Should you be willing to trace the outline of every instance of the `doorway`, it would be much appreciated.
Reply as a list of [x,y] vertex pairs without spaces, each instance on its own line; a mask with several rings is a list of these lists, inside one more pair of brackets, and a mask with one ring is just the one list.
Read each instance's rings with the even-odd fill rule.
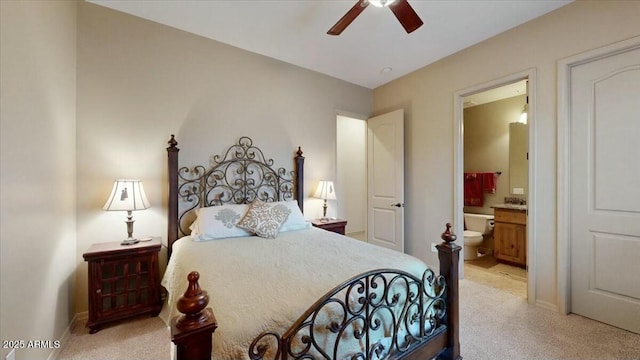
[[362,120],[338,114],[336,132],[337,176],[344,190],[341,195],[345,200],[339,208],[356,220],[350,228],[351,221],[348,217],[346,235],[380,246],[404,253],[404,109],[400,109]]
[[[477,234],[469,234],[468,239],[476,235],[476,246],[463,246],[461,260],[465,258],[465,252],[473,251],[477,256],[466,254],[467,261],[461,261],[460,273],[467,278],[528,298],[529,303],[535,303],[535,223],[534,198],[535,188],[534,177],[535,143],[534,139],[535,97],[535,69],[534,69],[459,91],[454,96],[455,131],[454,168],[454,220],[456,233],[465,234],[465,212],[468,220],[476,215],[493,217],[492,229],[477,229],[472,224],[470,229],[486,233],[477,240]],[[528,118],[521,120],[521,114]]]
[[367,241],[367,230],[366,213],[367,209],[366,166],[367,162],[366,149],[366,137],[367,127],[366,118],[355,115],[348,115],[338,114],[336,118],[336,175],[336,195],[338,199],[338,217],[348,220],[345,233],[348,236],[363,241]]

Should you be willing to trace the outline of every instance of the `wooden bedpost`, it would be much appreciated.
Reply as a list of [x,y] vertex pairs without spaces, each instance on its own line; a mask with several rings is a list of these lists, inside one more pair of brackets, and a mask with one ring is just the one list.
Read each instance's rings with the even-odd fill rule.
[[177,142],[173,134],[172,135],[168,143],[170,147],[167,147],[168,159],[168,181],[169,185],[168,206],[168,224],[167,243],[168,249],[167,260],[170,258],[173,244],[178,238],[178,156],[179,148],[177,148]]
[[207,292],[200,289],[198,281],[199,279],[199,273],[193,270],[188,276],[189,285],[183,296],[181,296],[177,302],[176,307],[184,315],[176,316],[171,323],[171,331],[172,341],[176,344],[177,350],[177,360],[210,360],[212,353],[212,334],[216,330],[217,326],[216,320],[211,309],[205,307],[208,305],[209,299]]
[[458,287],[459,273],[459,256],[461,247],[454,243],[457,237],[451,231],[451,223],[447,223],[445,232],[440,237],[445,241],[437,246],[440,265],[440,273],[446,280],[447,292],[446,296],[447,314],[446,318],[447,332],[447,348],[437,359],[458,360],[463,359],[460,355],[459,328],[459,291]]
[[295,185],[295,189],[296,199],[299,207],[302,213],[304,213],[303,203],[304,199],[304,163],[305,157],[301,155],[304,154],[299,146],[295,158],[295,172],[296,176]]

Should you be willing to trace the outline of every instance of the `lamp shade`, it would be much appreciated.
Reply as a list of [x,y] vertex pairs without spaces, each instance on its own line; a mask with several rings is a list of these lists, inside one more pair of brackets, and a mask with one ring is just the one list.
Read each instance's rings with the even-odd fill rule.
[[377,7],[386,7],[390,5],[396,1],[394,0],[369,0],[368,2],[373,5]]
[[144,191],[143,185],[140,180],[116,180],[110,195],[103,208],[104,210],[115,211],[128,211],[141,210],[149,208],[150,204]]
[[315,198],[318,198],[326,200],[336,200],[334,185],[332,181],[322,180],[321,182],[320,180],[318,186],[314,195]]

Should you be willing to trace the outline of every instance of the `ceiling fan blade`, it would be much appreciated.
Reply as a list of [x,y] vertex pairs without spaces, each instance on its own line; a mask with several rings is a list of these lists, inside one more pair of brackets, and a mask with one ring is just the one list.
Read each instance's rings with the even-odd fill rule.
[[338,35],[345,30],[348,25],[366,8],[369,4],[368,0],[359,0],[326,34],[333,35]]
[[388,6],[389,7],[406,31],[408,34],[419,28],[423,23],[422,21],[414,10],[406,0],[397,0]]

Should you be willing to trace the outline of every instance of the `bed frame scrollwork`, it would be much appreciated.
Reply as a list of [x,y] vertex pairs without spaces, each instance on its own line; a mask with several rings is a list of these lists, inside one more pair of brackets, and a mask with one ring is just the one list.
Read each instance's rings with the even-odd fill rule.
[[304,158],[299,146],[294,158],[295,170],[288,172],[283,168],[273,168],[274,160],[266,158],[261,149],[253,145],[253,140],[244,135],[222,155],[213,155],[210,167],[200,165],[178,168],[178,144],[173,134],[168,146],[169,184],[169,212],[168,247],[170,256],[173,243],[181,237],[190,234],[189,226],[195,217],[195,210],[201,207],[214,206],[226,204],[248,204],[257,199],[267,202],[297,199],[299,208],[303,211],[303,178]]
[[[272,332],[266,332],[254,339],[249,350],[251,360],[292,359],[376,359],[397,358],[408,353],[418,345],[440,334],[443,339],[447,328],[443,325],[447,311],[445,295],[446,289],[446,281],[443,276],[436,276],[432,269],[427,269],[421,279],[403,271],[392,269],[380,269],[363,273],[339,285],[311,306],[282,336]],[[351,349],[354,342],[358,344],[357,350]],[[326,320],[327,315],[331,316],[331,321]]]

